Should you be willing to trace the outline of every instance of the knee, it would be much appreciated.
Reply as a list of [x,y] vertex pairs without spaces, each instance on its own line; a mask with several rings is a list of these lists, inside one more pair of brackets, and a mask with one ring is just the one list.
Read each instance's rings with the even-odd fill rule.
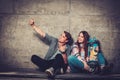
[[36,60],[37,56],[38,55],[32,55],[31,60],[33,62]]
[[62,58],[62,55],[61,54],[57,54],[55,57],[55,58],[59,59],[57,58]]
[[74,61],[75,57],[76,56],[71,55],[69,56],[68,57],[68,63],[72,63]]

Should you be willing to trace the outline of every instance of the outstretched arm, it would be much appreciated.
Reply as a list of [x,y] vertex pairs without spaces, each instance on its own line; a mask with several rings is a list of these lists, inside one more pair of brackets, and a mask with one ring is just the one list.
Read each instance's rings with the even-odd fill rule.
[[29,23],[32,28],[42,37],[44,38],[45,36],[45,32],[44,32],[39,28],[35,25],[35,21],[32,19],[30,19]]

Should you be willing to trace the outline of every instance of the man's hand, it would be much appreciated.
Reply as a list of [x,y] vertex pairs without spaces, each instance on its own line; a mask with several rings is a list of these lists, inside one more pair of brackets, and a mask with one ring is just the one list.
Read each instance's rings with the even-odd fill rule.
[[29,23],[32,27],[40,36],[44,38],[45,37],[45,33],[39,28],[35,25],[35,21],[32,19],[30,19]]
[[65,64],[67,64],[67,56],[65,52],[64,54],[62,54],[63,59]]
[[59,46],[59,51],[63,52],[64,53],[66,49],[66,46]]
[[32,27],[36,24],[35,23],[33,19],[30,19],[29,23]]
[[86,57],[86,58],[87,63],[90,59],[89,57]]

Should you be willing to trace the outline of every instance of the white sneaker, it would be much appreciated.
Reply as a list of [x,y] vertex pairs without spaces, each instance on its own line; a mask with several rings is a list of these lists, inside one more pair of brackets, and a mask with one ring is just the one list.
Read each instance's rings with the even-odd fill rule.
[[54,68],[52,67],[51,66],[48,70],[47,68],[45,72],[49,75],[47,76],[53,76],[54,74]]

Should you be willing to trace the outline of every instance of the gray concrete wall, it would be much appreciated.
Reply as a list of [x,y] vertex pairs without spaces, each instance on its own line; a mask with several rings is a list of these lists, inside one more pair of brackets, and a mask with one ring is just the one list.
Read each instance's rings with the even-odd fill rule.
[[35,65],[31,63],[30,59],[33,54],[40,55],[38,56],[44,57],[46,52],[47,52],[48,46],[46,45],[41,41],[39,39],[35,34],[35,33],[32,29],[28,24],[29,19],[34,18],[36,22],[37,25],[41,27],[42,30],[46,32],[55,37],[59,37],[60,33],[61,33],[65,30],[70,32],[75,40],[76,40],[78,34],[81,30],[85,30],[89,32],[89,33],[92,37],[94,36],[100,40],[103,52],[106,58],[110,63],[114,63],[114,67],[113,72],[118,73],[120,73],[120,68],[119,70],[120,64],[120,58],[119,60],[120,54],[120,47],[119,43],[120,39],[120,10],[119,6],[120,4],[120,0],[0,0],[0,67],[15,68],[36,68],[36,66]]

